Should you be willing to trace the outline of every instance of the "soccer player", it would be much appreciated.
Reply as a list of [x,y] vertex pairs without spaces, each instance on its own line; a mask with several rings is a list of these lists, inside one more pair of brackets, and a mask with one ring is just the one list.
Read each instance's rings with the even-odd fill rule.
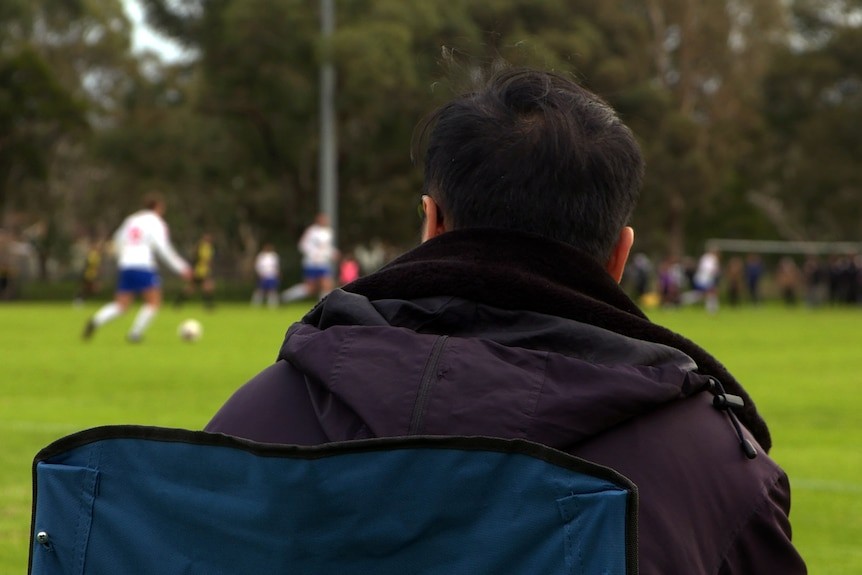
[[252,305],[259,306],[265,298],[270,309],[277,307],[279,302],[278,292],[280,271],[280,261],[279,257],[271,243],[265,243],[261,251],[256,257],[254,266],[258,279],[258,283],[252,297]]
[[327,214],[320,213],[315,217],[315,222],[305,230],[298,244],[299,249],[303,256],[302,263],[303,282],[285,290],[282,297],[285,302],[293,301],[315,295],[321,299],[334,289],[333,261],[337,255],[337,251],[334,246],[334,234]]
[[102,241],[98,239],[91,239],[88,244],[87,251],[85,256],[84,265],[81,275],[79,289],[74,299],[75,305],[80,305],[87,299],[93,297],[99,290],[104,246]]
[[711,249],[702,255],[698,263],[697,270],[694,277],[695,287],[702,295],[705,305],[706,310],[710,313],[716,313],[719,307],[718,290],[718,286],[721,270],[719,254],[718,250]]
[[160,259],[186,280],[192,279],[192,272],[188,263],[179,256],[170,241],[168,227],[163,218],[166,207],[165,199],[159,194],[149,194],[145,199],[143,209],[134,213],[126,218],[112,237],[118,265],[118,280],[114,300],[100,308],[87,322],[82,337],[86,340],[90,339],[99,327],[123,314],[139,294],[144,301],[127,336],[128,341],[134,343],[140,342],[145,331],[157,313],[162,301],[162,288],[156,258]]
[[185,300],[192,296],[196,291],[200,290],[205,307],[211,310],[214,306],[214,289],[215,285],[212,275],[212,265],[215,252],[213,244],[212,235],[204,232],[195,247],[192,266],[193,271],[192,278],[185,285],[183,289],[179,294],[175,303],[177,307],[181,306]]

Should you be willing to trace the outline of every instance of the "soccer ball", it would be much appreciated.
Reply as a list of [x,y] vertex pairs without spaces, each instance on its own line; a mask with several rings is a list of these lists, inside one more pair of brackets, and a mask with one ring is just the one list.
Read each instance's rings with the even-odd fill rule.
[[203,328],[200,322],[194,319],[185,319],[178,327],[177,332],[180,339],[189,342],[194,342],[200,339],[203,334]]

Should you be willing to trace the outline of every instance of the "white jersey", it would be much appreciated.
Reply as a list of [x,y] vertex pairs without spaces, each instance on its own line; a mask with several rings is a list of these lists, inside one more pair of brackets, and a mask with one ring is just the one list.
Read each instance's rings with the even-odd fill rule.
[[694,279],[696,285],[703,289],[713,288],[720,273],[720,266],[718,256],[714,253],[707,252],[703,255],[699,261],[697,270]]
[[113,236],[114,247],[117,253],[118,265],[119,269],[144,269],[153,271],[157,270],[156,256],[172,268],[178,275],[189,269],[188,265],[177,253],[170,242],[167,225],[155,211],[149,210],[141,210],[127,217]]
[[330,227],[313,224],[306,229],[299,242],[299,249],[303,255],[302,265],[306,267],[325,267],[331,265],[335,254],[335,249],[333,245],[333,233]]
[[255,270],[258,276],[262,279],[270,279],[278,277],[280,270],[279,256],[274,251],[266,251],[258,254],[255,260]]

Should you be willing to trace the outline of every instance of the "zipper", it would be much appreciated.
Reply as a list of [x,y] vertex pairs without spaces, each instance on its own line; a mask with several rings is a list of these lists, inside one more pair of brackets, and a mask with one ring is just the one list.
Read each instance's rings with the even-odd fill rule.
[[430,398],[433,386],[436,379],[437,369],[443,349],[449,337],[445,335],[440,337],[435,341],[421,378],[420,385],[418,392],[411,419],[408,435],[416,435],[422,432],[424,422],[424,418],[428,402]]

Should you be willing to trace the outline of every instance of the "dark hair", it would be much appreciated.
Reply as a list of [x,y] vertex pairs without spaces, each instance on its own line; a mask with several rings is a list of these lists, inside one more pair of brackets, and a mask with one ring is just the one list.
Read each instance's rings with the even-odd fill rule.
[[165,206],[166,202],[165,198],[163,194],[157,191],[152,191],[145,194],[142,202],[145,209],[153,210],[160,205]]
[[521,69],[504,71],[493,76],[482,89],[460,96],[431,113],[417,128],[418,142],[426,140],[424,193],[430,195],[440,207],[449,229],[487,227],[531,232],[575,246],[602,263],[607,261],[637,202],[643,174],[643,158],[633,134],[602,99],[560,74]]

